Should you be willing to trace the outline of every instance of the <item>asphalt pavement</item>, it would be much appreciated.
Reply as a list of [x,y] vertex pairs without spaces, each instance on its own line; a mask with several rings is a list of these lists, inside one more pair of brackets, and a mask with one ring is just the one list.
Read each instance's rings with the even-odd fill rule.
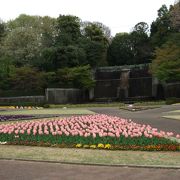
[[99,166],[79,165],[75,165],[55,163],[34,162],[26,161],[4,160],[0,160],[0,179],[3,180],[96,180],[94,179],[101,180],[157,180],[180,180],[180,169],[176,169],[144,168],[140,168],[118,167]]

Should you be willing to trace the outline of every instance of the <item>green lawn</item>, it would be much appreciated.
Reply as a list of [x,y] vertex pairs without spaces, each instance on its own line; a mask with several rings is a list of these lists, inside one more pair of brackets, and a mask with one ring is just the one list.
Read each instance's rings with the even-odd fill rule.
[[26,110],[28,109],[16,110],[2,111],[1,110],[0,115],[33,115],[42,114],[43,115],[48,114],[46,115],[50,114],[65,115],[70,115],[77,114],[75,115],[88,114],[93,114],[95,113],[91,111],[83,108],[72,108],[68,109],[56,108],[53,108],[49,109],[36,109]]
[[61,162],[82,163],[101,164],[116,165],[120,164],[131,165],[147,165],[168,166],[180,166],[180,152],[154,152],[132,151],[117,151],[101,150],[79,149],[56,148],[48,147],[42,147],[22,146],[4,145],[0,145],[0,158],[20,159],[29,160],[35,160],[54,161]]
[[170,119],[180,120],[180,115],[169,115],[165,116],[162,117]]
[[180,110],[173,110],[175,111],[171,111],[164,113],[167,115],[162,116],[162,117],[170,119],[180,120]]
[[65,107],[70,108],[81,108],[96,107],[115,107],[124,106],[124,103],[116,102],[112,103],[94,103],[78,104],[60,104],[54,105],[56,104],[50,104],[49,107],[52,108],[61,108]]
[[169,113],[179,113],[180,115],[180,110],[176,110],[172,111],[167,112]]

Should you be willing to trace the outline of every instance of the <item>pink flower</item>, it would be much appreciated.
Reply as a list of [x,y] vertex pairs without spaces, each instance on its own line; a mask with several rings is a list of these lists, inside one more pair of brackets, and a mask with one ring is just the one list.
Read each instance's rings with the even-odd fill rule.
[[24,134],[24,130],[20,130],[20,133],[23,134]]
[[93,138],[96,138],[96,134],[94,132],[93,134]]
[[56,132],[52,132],[52,135],[55,136],[58,134]]
[[180,137],[179,133],[178,135],[177,133],[176,138],[179,139]]
[[15,134],[18,134],[19,132],[19,130],[15,130]]
[[127,132],[125,135],[126,139],[128,136]]
[[173,133],[171,132],[167,132],[167,136],[173,136]]
[[57,132],[58,135],[62,135],[62,132],[60,131]]
[[120,136],[119,132],[116,132],[116,137],[119,138]]
[[112,137],[116,137],[114,136],[116,135],[110,132],[108,132],[108,136]]
[[45,130],[44,133],[44,134],[49,135],[49,131]]

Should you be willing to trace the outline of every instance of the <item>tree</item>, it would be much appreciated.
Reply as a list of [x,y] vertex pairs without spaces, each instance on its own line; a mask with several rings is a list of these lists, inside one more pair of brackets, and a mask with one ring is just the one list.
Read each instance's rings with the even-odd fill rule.
[[15,73],[12,73],[10,77],[11,89],[24,91],[41,90],[44,88],[44,84],[45,84],[42,74],[35,69],[27,66],[26,67],[16,68],[14,72]]
[[87,40],[85,41],[85,45],[84,45],[86,52],[87,56],[87,60],[90,65],[94,67],[98,66],[102,66],[107,65],[107,49],[109,45],[110,37],[110,29],[106,26],[101,23],[97,22],[92,22],[94,23],[88,22],[84,22],[83,24],[83,28],[82,33]]
[[169,39],[166,43],[162,45],[162,47],[156,49],[155,54],[156,56],[152,63],[152,70],[153,74],[157,77],[162,81],[167,82],[176,81],[180,81],[180,34],[178,33],[176,34],[172,34],[169,38]]
[[80,28],[80,19],[78,17],[69,15],[60,15],[57,19],[57,25],[56,27],[58,32],[56,40],[57,45],[58,44],[69,45],[69,44],[76,43],[78,39],[81,35]]
[[59,84],[60,88],[61,87],[79,88],[85,90],[92,88],[95,84],[94,80],[92,79],[92,75],[90,66],[86,65],[88,66],[81,66],[72,68],[68,68],[60,69],[57,71],[57,80]]
[[0,90],[8,90],[10,89],[10,85],[9,78],[11,76],[15,69],[16,68],[12,65],[11,60],[10,58],[5,56],[1,56],[0,59]]
[[115,36],[112,40],[112,42],[109,47],[108,52],[108,61],[109,65],[121,65],[130,64],[134,64],[134,46],[132,41],[132,37],[131,34],[125,33],[119,33],[115,35]]
[[135,25],[132,32],[131,31],[131,36],[134,52],[134,62],[135,64],[139,64],[150,63],[152,58],[152,48],[150,43],[150,39],[148,35],[148,32],[149,28],[148,24],[144,22],[140,22]]
[[140,22],[136,24],[133,29],[133,32],[136,32],[140,34],[144,34],[147,35],[149,28],[148,24],[145,22]]
[[83,35],[84,33],[84,36],[88,38],[92,41],[100,42],[105,46],[107,47],[108,46],[111,35],[110,30],[109,28],[101,23],[97,22],[92,22],[94,23],[88,22],[84,22],[83,26],[84,30]]
[[69,67],[73,67],[81,65],[83,65],[83,62],[85,58],[86,60],[86,55],[83,49],[76,46],[70,45],[66,46],[59,46],[56,50],[56,59],[54,63],[55,63],[56,69],[60,68]]
[[172,24],[172,26],[176,32],[180,32],[180,1],[177,1],[174,6],[171,7],[170,12],[170,20]]
[[158,16],[155,22],[154,20],[151,25],[151,33],[150,35],[151,39],[151,43],[152,43],[154,47],[159,47],[164,43],[167,41],[169,35],[172,31],[172,28],[170,20],[170,14],[168,8],[167,9],[166,5],[162,5],[162,6],[158,11]]
[[58,68],[56,67],[57,53],[56,54],[57,49],[56,48],[52,46],[53,47],[46,48],[45,47],[42,51],[40,62],[39,60],[37,64],[36,64],[38,68],[39,69],[43,71],[54,71]]
[[5,25],[1,19],[0,21],[0,42],[1,42],[3,35],[4,37],[5,31]]
[[15,65],[20,67],[26,65],[31,65],[36,66],[39,62],[41,57],[41,53],[44,48],[52,46],[54,43],[54,39],[56,34],[55,29],[55,19],[48,17],[32,16],[24,15],[20,15],[19,17],[14,20],[7,23],[7,34],[5,38],[4,39],[2,47],[4,54],[5,55],[12,58]]
[[84,44],[84,48],[86,53],[86,61],[87,63],[85,64],[89,64],[92,67],[94,68],[95,67],[107,65],[106,54],[106,49],[102,43],[95,41],[87,41],[85,45]]
[[40,50],[39,46],[40,42],[37,36],[33,30],[28,28],[27,29],[17,28],[15,29],[14,29],[10,32],[7,35],[4,41],[3,46],[4,54],[12,58],[15,65],[18,66],[23,66],[28,64],[31,65],[37,60],[39,55],[40,55]]

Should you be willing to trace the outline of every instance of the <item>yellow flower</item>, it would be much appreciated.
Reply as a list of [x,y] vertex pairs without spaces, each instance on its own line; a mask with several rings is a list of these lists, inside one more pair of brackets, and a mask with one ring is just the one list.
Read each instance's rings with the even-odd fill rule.
[[111,145],[110,144],[106,144],[105,147],[105,149],[110,149],[111,147]]
[[98,148],[103,148],[106,147],[102,144],[98,144]]
[[82,147],[82,144],[78,144],[77,143],[76,148],[78,148]]
[[96,145],[90,145],[90,148],[95,149],[96,147]]

